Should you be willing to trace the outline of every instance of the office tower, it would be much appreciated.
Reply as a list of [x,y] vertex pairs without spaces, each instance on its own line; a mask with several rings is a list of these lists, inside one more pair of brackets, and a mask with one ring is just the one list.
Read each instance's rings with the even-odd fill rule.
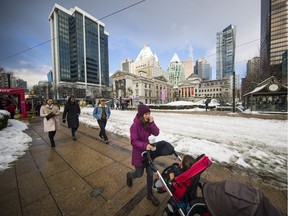
[[236,36],[236,26],[230,25],[222,31],[217,33],[216,38],[216,79],[223,79],[223,78],[232,76],[235,69],[235,56]]
[[[53,79],[55,85],[58,86],[62,84],[72,83],[77,84],[77,89],[87,90],[87,86],[101,87],[102,85],[109,86],[108,50],[108,33],[104,31],[105,25],[94,17],[77,7],[72,8],[68,10],[57,4],[55,4],[49,16],[51,32],[52,63]],[[80,95],[85,98],[85,93]]]
[[194,73],[198,75],[202,80],[211,80],[212,78],[212,68],[205,58],[201,57],[203,58],[200,58],[200,59],[196,61],[196,64],[194,68]]
[[246,67],[247,69],[246,68],[247,72],[247,76],[255,76],[255,78],[259,75],[260,65],[260,57],[253,57],[252,59],[248,60]]
[[132,72],[131,66],[132,68],[133,59],[132,61],[129,57],[128,59],[121,61],[121,71],[127,72],[130,73]]
[[47,79],[49,83],[53,83],[53,74],[51,69],[47,74]]
[[261,73],[267,74],[267,76],[275,76],[279,79],[281,79],[282,64],[283,58],[283,53],[287,50],[288,44],[288,0],[261,0],[261,50],[260,55],[261,69]]
[[189,57],[189,59],[185,60],[182,61],[182,63],[184,70],[184,78],[187,79],[190,75],[194,73],[194,67],[195,65],[192,57]]
[[168,70],[169,79],[170,81],[173,85],[173,87],[178,87],[178,83],[184,80],[184,71],[182,63],[179,58],[177,54],[175,53],[172,58],[169,65]]

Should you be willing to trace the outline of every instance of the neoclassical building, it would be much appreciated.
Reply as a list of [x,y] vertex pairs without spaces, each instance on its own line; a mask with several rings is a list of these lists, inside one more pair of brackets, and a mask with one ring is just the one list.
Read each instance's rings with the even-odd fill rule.
[[157,104],[171,102],[173,99],[173,87],[164,76],[160,76],[148,77],[146,71],[139,71],[137,75],[130,73],[122,71],[116,71],[111,77],[113,80],[114,98],[119,101],[126,100],[124,101],[131,102],[132,107],[140,103],[139,102],[146,104]]
[[225,101],[230,102],[232,101],[232,78],[233,77],[216,80],[206,80],[202,81],[199,76],[195,74],[191,74],[185,81],[181,82],[178,84],[178,88],[177,97],[181,100],[193,101],[197,101],[204,98],[214,98]]

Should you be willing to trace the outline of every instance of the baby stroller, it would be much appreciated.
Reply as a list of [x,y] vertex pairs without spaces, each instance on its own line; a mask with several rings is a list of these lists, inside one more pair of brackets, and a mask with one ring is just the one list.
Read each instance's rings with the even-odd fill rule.
[[229,180],[225,180],[220,182],[208,182],[203,185],[202,192],[204,199],[200,200],[198,199],[190,209],[189,215],[210,216],[276,216],[284,216],[284,214],[271,203],[258,188],[243,184],[236,181]]
[[[168,215],[179,215],[183,216],[187,215],[187,208],[192,201],[197,198],[197,189],[202,172],[206,170],[212,163],[209,157],[203,154],[197,158],[195,163],[187,170],[183,173],[177,176],[171,181],[167,177],[167,171],[172,167],[170,166],[163,170],[162,175],[154,163],[154,159],[160,156],[170,155],[174,155],[181,161],[181,157],[176,153],[173,146],[169,143],[165,141],[161,141],[156,144],[156,150],[147,152],[147,160],[149,164],[153,171],[157,173],[158,176],[163,185],[162,189],[158,191],[159,193],[168,192],[170,198],[164,211]],[[175,164],[171,165],[174,166]]]
[[[169,167],[163,170],[162,175],[158,170],[153,160],[159,156],[171,155],[174,154],[177,158],[181,159],[174,150],[173,146],[167,142],[163,141],[156,144],[156,150],[147,152],[147,156],[149,164],[154,172],[156,172],[165,189],[161,189],[159,193],[167,192],[170,196],[165,213],[169,215],[194,216],[286,216],[288,215],[283,213],[269,201],[259,189],[235,181],[229,180],[218,182],[208,182],[203,184],[199,182],[201,173],[207,169],[213,162],[206,156],[204,155],[199,156],[189,170],[178,176],[171,183],[165,176]],[[181,200],[189,202],[190,208],[186,214],[179,204],[181,204]],[[202,197],[197,197],[197,187],[200,187],[202,192]]]

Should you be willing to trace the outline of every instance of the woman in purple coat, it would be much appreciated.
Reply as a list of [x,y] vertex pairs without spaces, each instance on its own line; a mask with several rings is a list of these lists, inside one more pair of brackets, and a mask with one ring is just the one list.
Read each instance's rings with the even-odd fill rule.
[[143,174],[144,170],[146,167],[147,181],[147,199],[151,201],[153,205],[158,206],[159,202],[157,198],[153,195],[152,191],[153,179],[153,172],[151,168],[148,164],[143,164],[142,161],[143,159],[141,155],[142,151],[151,150],[155,147],[149,144],[149,136],[152,135],[156,136],[159,135],[159,129],[156,125],[153,118],[150,114],[150,109],[147,105],[140,104],[138,107],[138,112],[134,119],[134,121],[130,128],[130,133],[131,145],[133,146],[132,153],[132,164],[135,168],[135,171],[127,173],[127,186],[131,188],[134,178],[140,178]]

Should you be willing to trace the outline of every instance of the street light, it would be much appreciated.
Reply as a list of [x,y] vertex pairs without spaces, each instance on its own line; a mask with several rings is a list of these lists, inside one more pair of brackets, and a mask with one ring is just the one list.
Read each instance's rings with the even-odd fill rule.
[[233,105],[233,113],[235,113],[235,71],[233,71],[233,86],[232,87],[233,91],[232,89],[233,99],[232,103]]

